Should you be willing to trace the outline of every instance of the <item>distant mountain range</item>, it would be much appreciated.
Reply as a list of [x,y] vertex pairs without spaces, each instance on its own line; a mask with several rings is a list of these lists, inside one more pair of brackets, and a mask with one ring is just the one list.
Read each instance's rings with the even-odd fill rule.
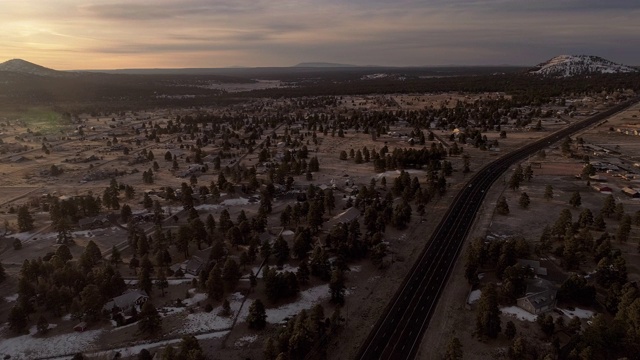
[[[255,68],[197,68],[153,69],[124,69],[104,70],[58,71],[20,59],[12,59],[0,64],[0,71],[47,77],[75,77],[85,73],[136,74],[192,75],[214,75],[251,77],[254,72],[269,72],[275,74],[282,74],[292,72],[305,72],[323,69],[327,71],[367,71],[374,69],[412,70],[421,69],[436,69],[441,70],[446,68],[440,67],[398,67],[360,66],[349,64],[322,62],[305,62],[289,67]],[[581,55],[559,55],[530,69],[527,73],[541,76],[557,78],[598,74],[609,74],[639,72],[636,68],[616,63],[597,56]],[[472,67],[453,67],[459,69]]]
[[359,67],[361,66],[350,64],[331,63],[329,62],[303,62],[292,66],[295,67],[306,67],[321,68],[350,67]]
[[605,74],[628,73],[637,72],[638,70],[629,66],[616,63],[597,56],[581,55],[560,55],[540,64],[529,70],[530,74],[540,75],[547,77],[564,77],[581,76],[597,74]]
[[4,71],[11,72],[41,76],[50,77],[60,77],[71,76],[74,74],[67,72],[59,71],[44,67],[21,59],[12,59],[7,61],[0,64],[0,71]]

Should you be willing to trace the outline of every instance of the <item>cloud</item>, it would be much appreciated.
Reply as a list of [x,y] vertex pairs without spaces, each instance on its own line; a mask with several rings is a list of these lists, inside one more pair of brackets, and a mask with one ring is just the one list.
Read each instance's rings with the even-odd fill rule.
[[[64,68],[152,67],[173,65],[180,61],[179,67],[196,67],[236,65],[257,66],[289,65],[302,61],[325,61],[388,65],[486,64],[534,64],[560,53],[582,53],[598,55],[633,64],[640,64],[639,32],[640,4],[635,0],[398,0],[393,1],[381,0],[140,0],[134,1],[84,0],[30,0],[6,0],[0,15],[0,54],[36,61],[41,58],[51,62],[43,65]],[[69,53],[84,53],[85,57],[70,56]],[[618,46],[621,40],[627,46]]]

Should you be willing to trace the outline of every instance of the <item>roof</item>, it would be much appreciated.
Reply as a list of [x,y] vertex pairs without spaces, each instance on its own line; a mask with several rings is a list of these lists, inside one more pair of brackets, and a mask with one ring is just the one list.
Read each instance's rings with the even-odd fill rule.
[[520,299],[524,299],[528,302],[535,308],[542,308],[549,305],[553,304],[556,299],[557,291],[552,289],[526,296]]
[[325,223],[330,228],[338,224],[343,223],[348,223],[352,221],[360,216],[360,212],[356,207],[351,207],[346,210],[338,214]]
[[130,307],[134,305],[141,297],[146,298],[150,297],[145,291],[141,290],[132,290],[134,291],[126,292],[119,296],[114,298],[108,302],[104,305],[103,309],[110,311],[115,307],[121,308],[121,309]]
[[527,266],[532,268],[537,275],[547,276],[547,269],[543,267],[540,266],[540,262],[535,260],[522,259],[518,259],[517,262],[522,266]]

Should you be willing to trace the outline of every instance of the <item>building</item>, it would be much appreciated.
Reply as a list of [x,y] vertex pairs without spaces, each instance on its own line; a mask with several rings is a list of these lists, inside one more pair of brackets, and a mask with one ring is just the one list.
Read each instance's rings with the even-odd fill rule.
[[592,186],[595,190],[604,193],[611,193],[612,191],[612,190],[609,186],[599,185],[597,184]]
[[341,224],[345,224],[349,223],[360,216],[360,212],[356,207],[351,207],[346,210],[338,214],[329,220],[325,224],[325,228],[330,230],[336,225]]
[[89,230],[99,228],[101,228],[108,225],[109,221],[107,217],[105,216],[95,216],[97,217],[92,217],[80,219],[78,222],[78,226],[83,230]]
[[517,299],[517,306],[527,311],[532,314],[537,315],[551,310],[555,308],[557,301],[556,297],[557,295],[557,291],[553,289],[545,290],[545,291],[533,294],[528,295]]
[[123,313],[131,312],[132,309],[136,307],[141,307],[149,298],[148,294],[144,291],[140,290],[131,290],[126,292],[119,296],[112,299],[103,306],[103,310],[110,313],[114,313],[125,312]]
[[557,291],[554,285],[550,281],[539,278],[535,278],[527,281],[526,295],[518,299],[517,300],[517,306],[530,313],[536,315],[552,310],[556,307],[557,301]]
[[210,247],[205,249],[197,251],[187,262],[184,269],[185,273],[193,275],[198,276],[201,271],[205,269],[208,264],[209,264],[210,260],[209,260],[212,247]]
[[535,260],[517,259],[517,263],[523,267],[529,267],[533,269],[534,274],[544,276],[548,275],[547,274],[547,268],[543,267],[540,266],[540,262]]
[[636,190],[629,187],[625,187],[621,189],[621,190],[624,194],[632,198],[640,198],[640,193]]

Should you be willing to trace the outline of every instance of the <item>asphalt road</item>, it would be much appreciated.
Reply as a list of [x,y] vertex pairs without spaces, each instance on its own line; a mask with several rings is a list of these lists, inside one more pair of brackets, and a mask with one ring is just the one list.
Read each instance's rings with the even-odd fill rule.
[[503,156],[478,171],[458,194],[400,287],[360,349],[357,359],[411,359],[415,357],[440,295],[450,274],[477,212],[481,205],[486,193],[494,182],[510,167],[543,149],[567,137],[584,128],[595,124],[639,101],[640,98],[636,98],[580,122],[573,124],[546,137]]

